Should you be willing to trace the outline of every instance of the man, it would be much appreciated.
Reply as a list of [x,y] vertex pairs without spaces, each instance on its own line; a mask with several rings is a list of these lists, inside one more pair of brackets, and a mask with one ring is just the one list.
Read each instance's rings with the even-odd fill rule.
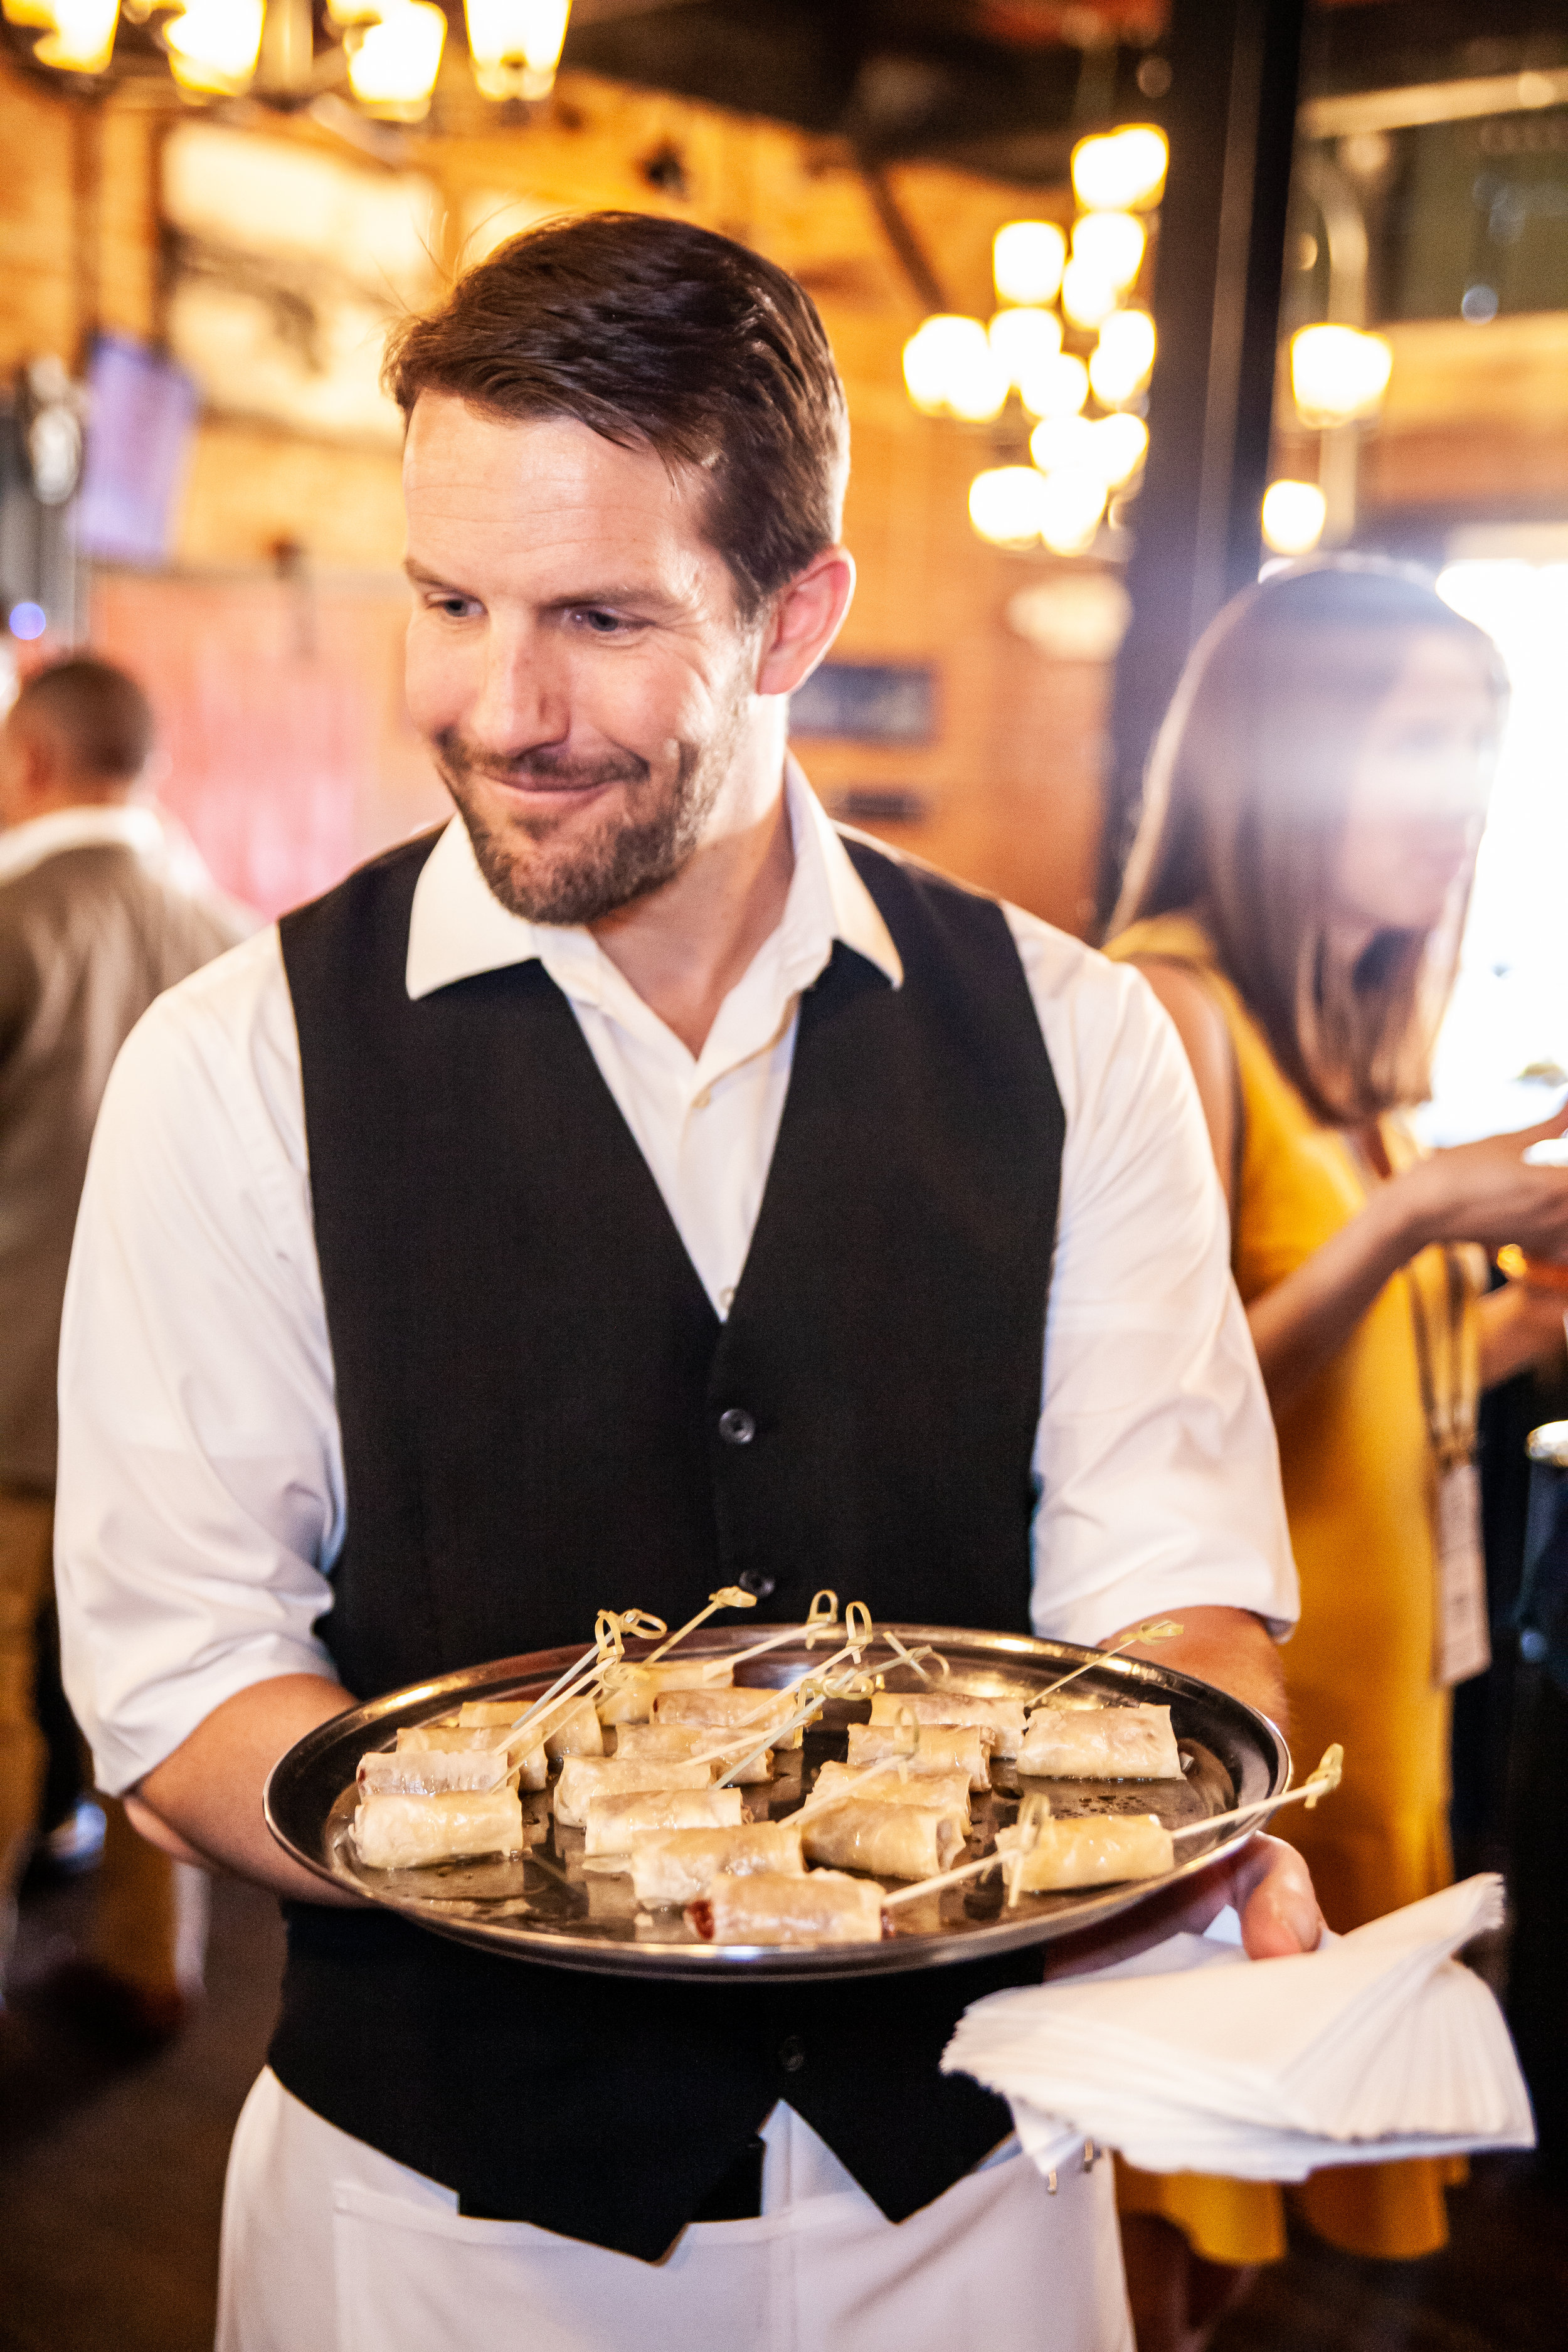
[[[481,1956],[366,1910],[336,1909],[268,1843],[258,1795],[277,1756],[357,1694],[521,1649],[584,1639],[596,1607],[634,1601],[674,1622],[735,1580],[786,1621],[825,1583],[883,1616],[1104,1636],[1179,1606],[1185,1663],[1274,1700],[1272,1639],[1295,1609],[1268,1420],[1228,1274],[1223,1209],[1180,1049],[1142,986],[1044,927],[835,834],[786,756],[787,698],[832,645],[854,578],[837,532],[847,457],[842,391],[812,304],[769,263],[686,225],[609,214],[516,239],[396,340],[388,377],[408,416],[409,702],[460,813],[443,833],[394,851],[153,1012],[115,1073],[72,1276],[60,1577],[73,1696],[91,1720],[100,1775],[165,1833],[292,1898],[282,2021],[230,2162],[220,2333],[226,2352],[525,2343],[731,2352],[738,2345],[1104,2347],[1124,2341],[1125,2311],[1105,2168],[1047,2189],[1006,2146],[1006,2107],[936,2063],[964,2004],[1038,1972],[1038,1958],[805,1990],[627,1985]],[[1310,1945],[1317,1911],[1299,1866],[1256,1861],[1247,1930],[1259,1951]]]
[[[44,1767],[44,1740],[35,1716],[37,1627],[49,1588],[56,1459],[56,1358],[72,1232],[99,1103],[118,1048],[154,996],[235,942],[245,927],[172,849],[155,813],[133,797],[153,750],[153,712],[136,682],[107,663],[84,656],[41,669],[20,690],[0,731],[0,1981],[12,1935],[16,1885],[35,1838]],[[137,1837],[110,1803],[90,1959],[71,1970],[67,1988],[101,2023],[135,2039],[158,2038],[176,2027],[200,1969],[204,1881]]]

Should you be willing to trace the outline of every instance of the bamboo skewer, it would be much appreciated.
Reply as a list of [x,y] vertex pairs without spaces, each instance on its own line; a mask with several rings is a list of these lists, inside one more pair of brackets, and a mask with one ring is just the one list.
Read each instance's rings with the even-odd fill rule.
[[1037,1694],[1027,1704],[1026,1711],[1031,1712],[1045,1703],[1057,1692],[1102,1661],[1118,1655],[1140,1643],[1152,1643],[1180,1635],[1184,1631],[1181,1623],[1168,1620],[1147,1621],[1113,1646],[1101,1651]]

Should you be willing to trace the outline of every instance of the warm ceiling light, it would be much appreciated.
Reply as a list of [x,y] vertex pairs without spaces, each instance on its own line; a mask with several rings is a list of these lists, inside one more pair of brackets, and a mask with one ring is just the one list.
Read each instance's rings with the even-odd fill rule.
[[927,414],[946,409],[970,421],[983,421],[997,415],[1005,402],[1009,386],[1008,373],[994,352],[985,329],[975,320],[953,314],[933,314],[903,348],[904,376],[912,401]]
[[1032,431],[1029,446],[1034,464],[1044,473],[1051,473],[1064,467],[1092,467],[1096,427],[1081,415],[1068,414],[1043,419]]
[[993,248],[994,283],[1002,299],[1022,304],[1047,303],[1054,299],[1060,285],[1067,254],[1067,237],[1055,223],[1029,220],[1008,223],[995,234]]
[[1152,370],[1156,348],[1155,324],[1148,312],[1136,309],[1112,310],[1100,323],[1098,345],[1089,362],[1089,380],[1098,399],[1106,406],[1116,406],[1136,395]]
[[1345,424],[1375,412],[1386,389],[1392,368],[1392,350],[1384,338],[1343,325],[1320,324],[1302,329],[1292,338],[1290,349],[1292,389],[1303,423],[1320,428]]
[[1083,553],[1093,541],[1107,504],[1107,487],[1101,476],[1086,468],[1066,467],[1040,478],[1041,487],[1039,532],[1047,546],[1058,555]]
[[[34,56],[39,63],[59,69],[89,74],[103,73],[109,66],[113,47],[120,0],[55,0],[41,19],[54,27],[36,47]],[[15,22],[18,21],[9,6],[5,12]]]
[[548,95],[555,78],[570,12],[570,0],[464,0],[469,48],[475,80],[482,95],[489,99],[537,100]]
[[1085,260],[1075,257],[1068,262],[1064,272],[1061,293],[1063,310],[1069,321],[1082,329],[1095,328],[1117,305],[1116,290],[1110,280]]
[[254,73],[262,29],[263,0],[187,0],[183,13],[164,26],[163,39],[170,53],[173,75],[182,86],[203,93],[233,94],[244,90]]
[[1141,268],[1146,246],[1146,235],[1142,223],[1128,212],[1110,211],[1085,213],[1075,224],[1072,239],[1072,258],[1109,281],[1119,294],[1133,283]]
[[0,0],[0,12],[6,22],[19,28],[54,30],[57,23],[57,12],[50,0]]
[[1022,307],[1000,310],[991,320],[987,337],[992,353],[1013,384],[1022,384],[1026,378],[1056,358],[1062,348],[1062,325],[1055,311],[1035,307]]
[[1110,488],[1120,488],[1135,474],[1146,457],[1149,438],[1147,428],[1141,418],[1126,414],[1115,414],[1099,420],[1089,428],[1094,438],[1094,467]]
[[349,81],[354,96],[371,113],[395,121],[418,121],[426,111],[438,70],[447,31],[447,19],[442,10],[426,0],[395,0],[380,21],[370,26],[352,47],[349,57]]
[[1083,361],[1075,355],[1064,352],[1030,373],[1019,388],[1024,405],[1031,414],[1042,417],[1052,417],[1077,413],[1084,405],[1089,388],[1089,372]]
[[1079,142],[1070,159],[1074,193],[1084,208],[1119,211],[1147,206],[1157,201],[1163,187],[1168,159],[1168,144],[1163,134],[1152,126],[1136,125]]
[[1039,538],[1046,479],[1030,467],[1005,467],[981,472],[972,482],[969,497],[969,515],[976,533],[994,544],[1018,547],[1031,544]]
[[1263,537],[1268,548],[1279,555],[1294,556],[1309,553],[1320,542],[1326,518],[1326,500],[1322,490],[1315,484],[1283,478],[1270,483],[1262,500],[1261,516]]

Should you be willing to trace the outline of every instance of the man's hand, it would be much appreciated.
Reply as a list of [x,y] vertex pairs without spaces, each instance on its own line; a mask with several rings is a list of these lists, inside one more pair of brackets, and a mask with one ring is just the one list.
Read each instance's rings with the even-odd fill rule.
[[293,1862],[270,1836],[261,1807],[266,1779],[279,1758],[307,1732],[356,1703],[347,1691],[322,1676],[294,1675],[268,1679],[240,1691],[216,1707],[173,1753],[146,1775],[126,1800],[128,1814],[142,1835],[180,1858],[224,1867],[293,1898],[322,1904],[352,1904],[359,1899],[329,1885]]

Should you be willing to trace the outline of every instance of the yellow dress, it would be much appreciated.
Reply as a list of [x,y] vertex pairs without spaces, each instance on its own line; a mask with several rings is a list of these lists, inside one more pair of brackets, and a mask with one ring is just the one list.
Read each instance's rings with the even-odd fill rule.
[[[1328,1924],[1341,1932],[1435,1892],[1452,1879],[1447,1831],[1449,1699],[1433,1682],[1436,1469],[1425,1412],[1410,1286],[1397,1275],[1378,1296],[1336,1358],[1277,1420],[1284,1492],[1301,1589],[1301,1622],[1282,1653],[1297,1770],[1309,1769],[1332,1741],[1345,1746],[1344,1782],[1328,1803],[1280,1816],[1280,1828],[1307,1857]],[[1191,968],[1223,1013],[1235,1055],[1243,1122],[1232,1263],[1244,1304],[1277,1285],[1347,1223],[1366,1202],[1366,1179],[1348,1138],[1320,1124],[1283,1072],[1194,919],[1172,914],[1135,925],[1110,948],[1114,958],[1154,957]],[[1442,2187],[1464,2175],[1462,2163],[1423,2160],[1321,2171],[1284,2195],[1318,2233],[1347,2251],[1400,2258],[1426,2254],[1447,2241]],[[1155,2213],[1179,2225],[1200,2255],[1230,2264],[1266,2262],[1284,2253],[1284,2199],[1279,2187],[1190,2175],[1155,2177],[1118,2166],[1121,2210]],[[1447,1313],[1447,1269],[1442,1250],[1430,1248],[1409,1266],[1436,1329]],[[1384,1121],[1384,1143],[1395,1171],[1417,1156],[1415,1142],[1395,1120]],[[1470,1297],[1465,1335],[1474,1361],[1477,1316]]]

